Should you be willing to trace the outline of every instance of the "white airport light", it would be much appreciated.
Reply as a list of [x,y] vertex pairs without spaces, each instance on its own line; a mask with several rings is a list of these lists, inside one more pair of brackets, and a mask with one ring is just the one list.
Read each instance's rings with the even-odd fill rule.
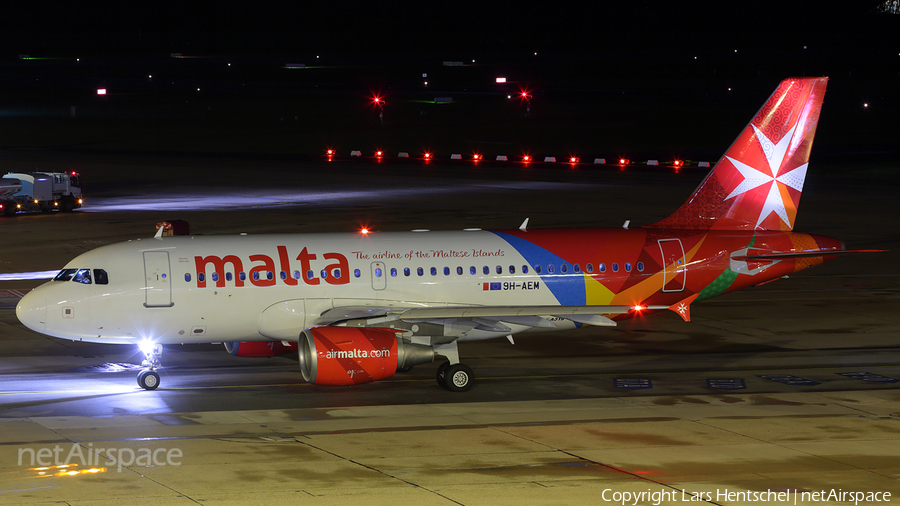
[[96,90],[96,94],[99,95],[106,95],[107,93],[107,89],[103,88],[99,88]]
[[507,81],[506,77],[497,77],[495,81],[497,82],[495,83],[506,83]]

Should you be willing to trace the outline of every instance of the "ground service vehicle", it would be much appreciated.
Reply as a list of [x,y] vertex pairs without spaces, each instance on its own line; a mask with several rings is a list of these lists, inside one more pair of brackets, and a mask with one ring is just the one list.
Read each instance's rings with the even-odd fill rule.
[[8,173],[0,179],[0,214],[7,216],[12,216],[19,212],[48,212],[54,210],[69,212],[81,206],[83,202],[80,175],[75,172],[58,173],[50,172],[35,172],[31,173]]

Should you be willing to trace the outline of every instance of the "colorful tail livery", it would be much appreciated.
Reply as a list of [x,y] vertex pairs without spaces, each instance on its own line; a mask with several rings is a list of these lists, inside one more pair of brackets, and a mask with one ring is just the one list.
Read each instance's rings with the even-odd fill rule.
[[713,230],[792,230],[807,170],[809,157],[828,79],[828,77],[787,79],[783,81],[686,203],[671,216],[652,226],[658,228]]
[[766,283],[847,252],[838,239],[792,232],[827,78],[785,79],[688,201],[675,214],[649,227],[527,230],[527,221],[518,229],[404,233],[167,237],[104,246],[76,257],[54,279],[26,295],[17,306],[17,317],[29,328],[55,337],[93,342],[138,344],[147,356],[137,382],[145,390],[158,387],[163,344],[224,342],[230,354],[246,357],[299,353],[301,376],[311,384],[350,385],[391,378],[396,372],[443,357],[447,360],[436,370],[439,386],[460,392],[472,387],[473,372],[459,361],[459,342],[508,337],[518,333],[570,329],[586,325],[614,326],[618,320],[668,308],[690,321],[691,303],[737,289]]

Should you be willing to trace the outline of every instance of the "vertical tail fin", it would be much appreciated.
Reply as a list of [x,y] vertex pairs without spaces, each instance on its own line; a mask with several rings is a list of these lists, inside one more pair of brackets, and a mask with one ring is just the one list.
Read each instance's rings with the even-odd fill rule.
[[806,174],[809,156],[828,78],[790,78],[783,81],[688,200],[673,215],[647,228],[660,228],[742,230],[792,230]]

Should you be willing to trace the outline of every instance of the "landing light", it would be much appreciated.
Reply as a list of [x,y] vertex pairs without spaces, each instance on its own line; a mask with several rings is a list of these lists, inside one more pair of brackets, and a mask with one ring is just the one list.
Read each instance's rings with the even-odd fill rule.
[[154,349],[155,345],[156,344],[149,340],[143,340],[137,344],[139,348],[145,355],[151,354]]

